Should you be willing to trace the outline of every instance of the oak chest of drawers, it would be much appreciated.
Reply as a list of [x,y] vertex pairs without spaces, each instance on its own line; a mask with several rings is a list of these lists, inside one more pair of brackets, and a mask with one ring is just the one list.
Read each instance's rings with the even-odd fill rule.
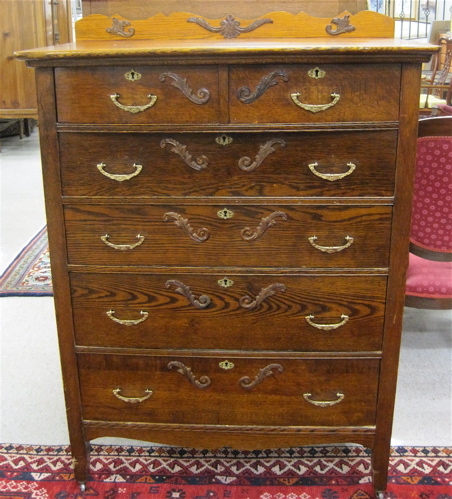
[[[253,22],[227,19],[216,29],[215,22],[181,13],[168,17],[155,28],[156,19],[126,23],[100,16],[93,19],[100,41],[83,41],[91,18],[80,20],[79,41],[74,45],[18,54],[37,70],[42,149],[52,267],[64,380],[76,477],[82,484],[88,479],[87,441],[102,436],[121,436],[175,445],[254,448],[353,442],[372,448],[375,489],[385,489],[402,315],[421,61],[427,60],[434,48],[390,39],[391,20],[369,12],[331,21],[276,12]],[[171,40],[172,21],[185,18],[187,32]],[[369,38],[368,18],[371,26],[387,25],[381,38]],[[312,38],[292,38],[305,27]],[[145,32],[154,26],[153,38]]]

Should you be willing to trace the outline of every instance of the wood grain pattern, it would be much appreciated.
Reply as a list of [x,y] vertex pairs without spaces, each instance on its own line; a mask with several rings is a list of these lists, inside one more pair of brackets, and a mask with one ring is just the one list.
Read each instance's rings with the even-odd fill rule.
[[[294,67],[282,64],[267,66],[232,66],[230,70],[230,91],[231,123],[251,122],[262,123],[268,122],[277,123],[287,123],[308,122],[319,123],[369,121],[395,121],[398,117],[398,104],[400,73],[400,66],[395,64],[382,65],[378,67],[371,63],[369,64],[353,65],[320,64],[319,68],[325,72],[325,77],[315,80],[307,74],[317,65],[299,65]],[[267,73],[282,69],[288,76],[288,82],[282,82],[272,87],[259,98],[248,104],[241,102],[236,95],[243,86],[254,88]],[[331,94],[341,95],[338,103],[325,111],[314,113],[301,109],[294,104],[290,96],[295,93],[300,93],[299,100],[309,105],[329,104],[332,99]],[[381,81],[391,82],[391,85],[380,85]]]
[[[147,421],[186,424],[257,425],[261,426],[276,425],[297,426],[308,425],[331,426],[349,425],[354,426],[374,425],[379,359],[318,360],[278,360],[284,369],[282,373],[276,371],[253,389],[245,389],[238,384],[242,377],[255,374],[268,364],[268,359],[226,358],[235,364],[234,369],[226,371],[218,366],[221,359],[193,357],[186,358],[80,354],[79,359],[84,418],[89,420],[142,422]],[[188,366],[198,375],[208,375],[212,383],[201,391],[176,371],[168,369],[168,363],[177,360]],[[310,391],[317,400],[334,398],[338,391],[345,393],[344,402],[328,408],[315,407],[304,400],[302,394]],[[119,386],[126,396],[138,397],[148,388],[154,391],[153,397],[133,407],[117,399],[111,392]]]
[[[93,68],[88,70],[79,68],[57,69],[56,74],[58,118],[59,122],[106,123],[176,123],[219,122],[218,71],[216,67],[201,70],[191,67],[178,68],[166,67],[155,68],[141,66],[131,67],[125,66],[114,69],[106,67]],[[206,88],[210,93],[211,97],[207,103],[200,105],[190,100],[175,87],[161,80],[161,76],[170,72],[175,72],[188,81],[192,88]],[[127,106],[142,106],[148,103],[150,95],[158,96],[155,104],[150,108],[142,112],[133,114],[119,108],[112,103],[110,96],[118,93],[120,103]],[[143,75],[136,81],[128,81],[124,75],[132,69]]]
[[[197,17],[203,19],[211,25],[218,26],[225,19],[208,19],[195,13],[174,12],[169,15],[158,14],[146,20],[138,19],[131,21],[117,15],[116,19],[129,21],[134,30],[134,39],[190,39],[205,39],[222,37],[221,33],[212,32],[187,22],[189,18]],[[272,23],[263,25],[251,32],[241,33],[240,38],[280,38],[301,36],[305,37],[323,37],[327,36],[326,26],[331,25],[332,17],[321,18],[312,16],[303,12],[294,15],[286,12],[271,12],[258,18],[256,20],[271,19]],[[365,38],[372,35],[377,37],[390,38],[394,37],[394,19],[369,11],[363,11],[350,16],[350,22],[355,28],[354,32],[345,33],[340,36]],[[112,18],[101,15],[90,15],[78,21],[75,28],[77,40],[111,40],[122,38],[106,31],[112,26]],[[255,19],[237,19],[241,26],[249,26]],[[348,12],[337,13],[337,17],[344,17]]]
[[[178,196],[188,197],[205,196],[231,196],[238,197],[261,196],[323,196],[360,197],[393,196],[395,157],[397,134],[396,130],[342,131],[331,132],[301,133],[287,133],[283,132],[243,134],[227,132],[232,142],[224,147],[215,141],[222,133],[211,134],[189,133],[122,134],[94,133],[60,133],[63,194],[67,196],[109,197]],[[238,164],[242,157],[254,158],[261,146],[273,139],[283,140],[287,147],[279,147],[271,154],[252,172],[243,171]],[[195,160],[204,156],[208,162],[207,166],[196,171],[168,148],[162,149],[161,141],[168,138],[183,144]],[[114,174],[129,174],[135,172],[134,163],[144,166],[139,175],[126,182],[118,182],[101,175],[95,166],[100,163],[105,163],[107,172]],[[347,171],[349,161],[357,166],[353,174],[333,182],[322,179],[312,173],[308,165],[317,162],[319,173],[339,174]],[[78,154],[81,147],[84,153]]]
[[[381,349],[386,288],[386,276],[304,276],[286,275],[260,276],[253,273],[242,275],[226,274],[235,284],[226,289],[219,286],[218,282],[225,274],[204,275],[196,274],[140,275],[120,273],[86,274],[76,272],[71,277],[73,307],[78,345],[132,348],[160,348],[227,349],[235,346],[244,350],[313,351],[377,351]],[[208,295],[212,304],[201,310],[193,307],[186,298],[164,287],[168,278],[184,281],[197,296]],[[276,282],[284,284],[286,292],[274,294],[254,310],[244,310],[239,304],[241,297],[251,294],[256,295],[261,289]],[[308,324],[304,317],[314,314],[316,323],[327,324],[339,322],[343,313],[351,318],[343,327],[329,332],[318,330]],[[109,319],[106,313],[112,309],[121,319],[137,319],[143,310],[149,313],[149,319],[133,327],[122,326]]]
[[[314,206],[229,206],[235,216],[225,221],[216,215],[224,206],[204,206],[164,205],[152,206],[127,204],[118,206],[74,205],[65,207],[68,255],[68,263],[79,265],[101,265],[106,262],[117,265],[137,265],[184,266],[193,267],[218,266],[235,267],[244,266],[312,268],[384,268],[388,267],[389,237],[392,209],[388,206],[361,206],[357,207],[335,206],[322,207]],[[193,226],[208,229],[210,236],[202,245],[186,235],[177,227],[164,221],[164,215],[168,212],[176,212],[188,219]],[[261,219],[276,211],[285,212],[288,220],[275,225],[256,241],[244,241],[240,234],[244,228],[259,224]],[[334,254],[323,253],[310,245],[308,237],[317,236],[317,243],[322,246],[336,246],[344,244],[345,236],[354,237],[354,242],[349,248]],[[145,237],[144,242],[131,251],[118,251],[106,245],[100,238],[108,233],[110,242],[120,245],[135,243],[138,235]]]

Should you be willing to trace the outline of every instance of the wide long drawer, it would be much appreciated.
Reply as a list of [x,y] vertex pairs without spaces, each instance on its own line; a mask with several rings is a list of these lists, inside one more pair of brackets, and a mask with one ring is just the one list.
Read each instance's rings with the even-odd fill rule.
[[397,130],[374,130],[370,131],[345,131],[305,133],[233,133],[197,134],[157,133],[137,134],[63,133],[59,134],[63,194],[67,196],[125,196],[129,197],[176,196],[233,196],[237,197],[262,196],[310,196],[373,197],[394,195],[394,176],[397,142]]
[[375,424],[375,416],[379,363],[379,359],[297,359],[217,357],[213,358],[187,357],[166,357],[78,354],[84,420],[192,424],[202,424],[282,426],[365,426]]
[[381,351],[386,291],[386,276],[357,275],[353,276],[222,274],[131,274],[119,273],[92,274],[71,273],[73,311],[77,345],[94,346],[140,348],[217,349],[292,351]]
[[176,67],[152,67],[148,66],[124,67],[93,66],[88,68],[56,68],[55,73],[58,121],[64,123],[120,124],[167,123],[219,123],[219,92],[218,71],[216,66],[199,68],[190,66]]
[[257,206],[251,205],[243,206],[139,205],[123,205],[79,205],[65,206],[66,231],[69,263],[104,265],[214,266],[364,268],[386,268],[388,264],[391,218],[391,206]]
[[399,114],[399,102],[401,71],[399,64],[321,64],[317,66],[313,64],[287,65],[275,65],[231,66],[229,78],[230,122],[235,123],[313,123],[397,121]]

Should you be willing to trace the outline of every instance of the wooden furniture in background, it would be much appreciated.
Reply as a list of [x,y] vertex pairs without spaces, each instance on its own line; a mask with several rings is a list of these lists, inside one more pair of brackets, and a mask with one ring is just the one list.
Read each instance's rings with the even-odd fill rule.
[[155,0],[151,2],[147,0],[82,0],[83,17],[93,14],[102,14],[110,16],[118,14],[129,19],[144,19],[160,13],[167,15],[173,12],[182,11],[195,13],[213,19],[222,18],[229,14],[244,18],[261,16],[269,12],[279,10],[296,14],[301,11],[319,17],[334,16],[346,10],[353,14],[367,9],[367,0],[308,0],[301,2],[297,0],[249,0],[245,2],[241,0]]
[[72,38],[72,15],[70,5],[70,0],[0,0],[0,119],[37,118],[36,92],[34,71],[26,67],[24,63],[16,60],[13,53],[20,50],[69,42]]
[[411,190],[417,132],[421,66],[437,48],[427,44],[393,40],[393,19],[369,11],[334,19],[274,12],[253,20],[225,18],[222,23],[184,12],[135,21],[96,15],[76,23],[77,44],[22,52],[18,56],[36,68],[40,107],[40,127],[50,250],[67,410],[76,479],[83,485],[89,474],[88,441],[105,435],[183,446],[254,448],[354,442],[371,448],[374,486],[379,492],[386,487],[409,241]]

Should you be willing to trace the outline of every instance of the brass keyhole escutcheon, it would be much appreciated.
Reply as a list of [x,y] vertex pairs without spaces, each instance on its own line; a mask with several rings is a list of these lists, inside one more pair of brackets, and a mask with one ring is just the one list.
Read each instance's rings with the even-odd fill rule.
[[233,217],[234,215],[234,213],[228,209],[226,208],[223,209],[217,212],[217,216],[220,218],[225,219],[229,219]]
[[226,370],[232,369],[235,367],[234,363],[231,362],[227,360],[226,360],[219,363],[219,367]]
[[326,72],[318,67],[315,68],[310,70],[309,69],[308,74],[309,76],[314,79],[319,79],[323,78],[326,74]]
[[125,78],[129,81],[133,81],[131,82],[141,79],[142,75],[138,72],[133,69],[126,73],[125,74]]
[[234,283],[235,282],[226,277],[225,277],[222,279],[218,280],[218,285],[224,288],[226,288],[231,287]]
[[224,134],[220,136],[218,136],[215,140],[217,144],[225,146],[230,144],[233,142],[233,138]]

